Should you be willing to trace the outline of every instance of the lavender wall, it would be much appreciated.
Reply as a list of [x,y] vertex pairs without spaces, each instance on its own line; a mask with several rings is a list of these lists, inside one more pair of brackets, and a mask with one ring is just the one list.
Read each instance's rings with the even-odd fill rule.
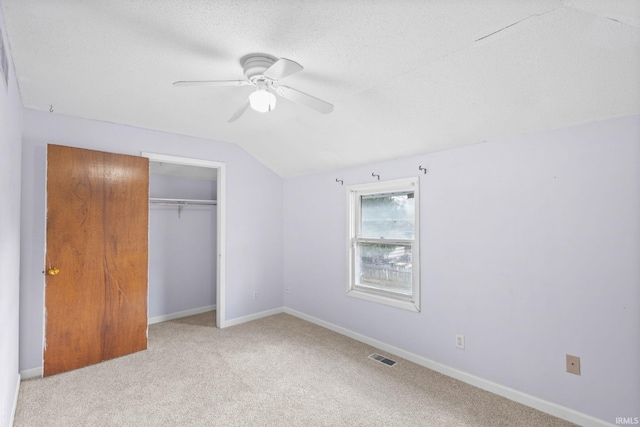
[[22,117],[22,104],[14,72],[2,12],[0,8],[0,30],[8,59],[8,85],[6,85],[2,72],[0,75],[0,192],[2,199],[0,214],[0,426],[10,426],[13,404],[17,392],[18,380],[18,335],[19,305],[20,203],[21,145]]
[[[640,156],[640,116],[505,139],[431,154],[284,181],[284,284],[291,292],[285,296],[285,306],[473,375],[612,423],[619,417],[639,416],[640,386]],[[372,171],[385,180],[419,175],[421,180],[421,254],[422,312],[414,313],[346,296],[346,185],[373,181]],[[576,376],[565,372],[565,353],[581,356],[582,376]],[[455,348],[456,333],[466,335],[466,350]],[[420,165],[429,169],[425,176],[417,169]],[[345,187],[334,181],[343,178]]]
[[[158,174],[152,172],[150,175],[149,189],[150,197],[197,199],[215,200],[217,197],[216,193],[217,185],[216,181],[199,178],[191,178],[184,176],[177,176]],[[188,171],[187,166],[184,169]]]
[[[139,156],[142,151],[224,162],[227,166],[227,248],[226,320],[232,319],[282,306],[282,179],[234,144],[177,135],[51,113],[25,109],[22,168],[22,227],[20,317],[20,369],[24,370],[41,367],[42,361],[43,313],[43,284],[42,267],[44,256],[46,143],[51,143]],[[259,290],[260,299],[252,300],[253,290]]]
[[[212,205],[206,206],[189,206],[182,209],[180,215],[178,207],[151,204],[149,215],[149,318],[210,306],[216,304],[216,234],[217,207]],[[150,197],[216,200],[216,181],[151,174],[150,179]]]

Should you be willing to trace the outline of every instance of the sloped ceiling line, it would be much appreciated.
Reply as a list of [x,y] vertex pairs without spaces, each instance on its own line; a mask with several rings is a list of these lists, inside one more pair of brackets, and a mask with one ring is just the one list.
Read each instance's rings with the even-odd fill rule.
[[492,36],[498,33],[516,25],[522,22],[532,18],[535,17],[540,17],[547,14],[555,11],[559,9],[560,8],[555,8],[551,10],[543,13],[538,14],[534,14],[527,17],[519,20],[498,30],[479,38],[475,40],[477,42],[483,40]]
[[[558,128],[640,113],[640,2],[633,0],[533,0],[524,2],[466,0],[451,2],[344,0],[327,6],[322,2],[297,2],[293,8],[291,0],[251,0],[220,2],[157,0],[152,2],[110,1],[107,9],[100,0],[0,0],[24,106],[62,114],[235,143],[285,178],[448,149],[502,137]],[[283,83],[334,104],[334,112],[324,115],[280,98],[274,111],[265,114],[249,111],[232,124],[226,122],[248,95],[244,87],[175,88],[170,83],[179,80],[210,80],[242,77],[241,57],[251,52],[263,52],[297,61],[306,69],[287,78]]]

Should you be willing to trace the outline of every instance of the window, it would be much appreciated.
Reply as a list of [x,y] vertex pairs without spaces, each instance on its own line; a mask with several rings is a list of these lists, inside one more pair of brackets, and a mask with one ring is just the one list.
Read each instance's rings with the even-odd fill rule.
[[419,284],[419,182],[418,178],[396,180],[358,185],[348,187],[349,249],[349,276],[347,295],[356,297],[414,311],[420,311]]

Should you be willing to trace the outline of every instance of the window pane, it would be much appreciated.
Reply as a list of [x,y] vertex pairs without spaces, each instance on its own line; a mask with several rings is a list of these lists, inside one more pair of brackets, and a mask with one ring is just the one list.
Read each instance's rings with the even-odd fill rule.
[[389,238],[414,239],[415,201],[414,192],[404,192],[402,193],[396,193],[378,194],[361,197],[361,233],[360,237],[379,238]]
[[410,245],[394,245],[367,243],[359,243],[357,245],[357,251],[356,258],[359,263],[359,277],[357,281],[358,285],[402,294],[410,296],[412,293],[412,251]]

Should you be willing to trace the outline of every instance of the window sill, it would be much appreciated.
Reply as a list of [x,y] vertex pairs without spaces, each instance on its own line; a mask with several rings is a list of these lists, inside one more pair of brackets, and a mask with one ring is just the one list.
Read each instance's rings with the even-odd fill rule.
[[419,302],[411,300],[404,300],[378,294],[372,292],[368,292],[356,289],[347,290],[347,296],[353,297],[369,301],[387,305],[406,310],[416,312],[420,312]]

